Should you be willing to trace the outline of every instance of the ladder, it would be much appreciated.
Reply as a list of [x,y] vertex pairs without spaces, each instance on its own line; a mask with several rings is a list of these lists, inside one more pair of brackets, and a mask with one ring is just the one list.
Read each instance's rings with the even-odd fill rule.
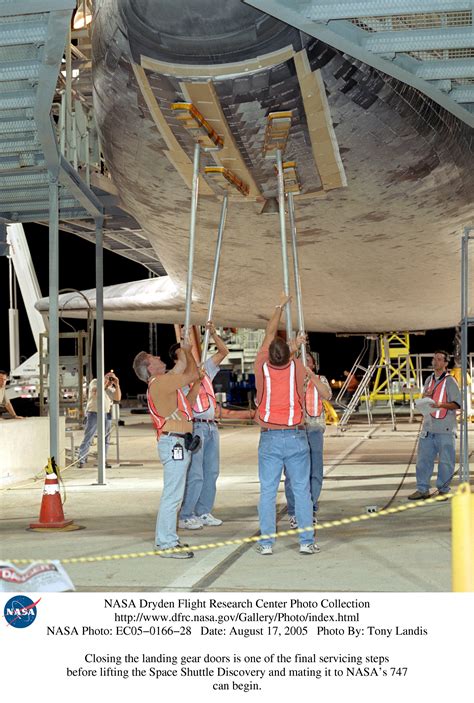
[[[334,402],[344,408],[343,412],[338,425],[338,431],[343,432],[345,430],[350,418],[359,404],[362,396],[364,396],[366,403],[368,424],[372,425],[372,415],[367,391],[374,374],[379,365],[380,353],[377,354],[375,359],[370,364],[370,354],[372,347],[373,338],[365,337],[363,347],[351,369],[349,375],[341,388]],[[345,401],[347,390],[351,377],[362,371],[363,375],[355,391],[352,395],[348,403]],[[364,361],[367,357],[369,361]]]

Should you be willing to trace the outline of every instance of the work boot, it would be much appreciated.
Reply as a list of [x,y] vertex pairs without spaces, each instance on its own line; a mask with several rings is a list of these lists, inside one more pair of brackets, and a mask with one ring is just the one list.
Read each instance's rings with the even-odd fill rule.
[[427,499],[431,496],[430,495],[429,491],[425,492],[423,492],[416,490],[415,492],[408,496],[408,500],[423,500]]
[[[158,556],[165,558],[186,559],[194,557],[194,553],[190,550],[189,551],[171,552],[173,551],[163,553]],[[189,548],[189,545],[185,544],[178,543],[173,547],[169,549],[182,548]],[[160,549],[160,546],[155,548]]]

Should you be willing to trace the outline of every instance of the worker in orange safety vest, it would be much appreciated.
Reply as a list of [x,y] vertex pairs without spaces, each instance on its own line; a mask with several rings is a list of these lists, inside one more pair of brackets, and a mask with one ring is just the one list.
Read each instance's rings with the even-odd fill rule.
[[430,497],[430,484],[436,458],[438,458],[438,467],[436,485],[437,491],[441,496],[449,492],[450,484],[455,472],[456,436],[457,423],[456,418],[456,412],[461,406],[461,395],[459,387],[454,377],[448,373],[449,355],[445,350],[439,350],[434,353],[432,361],[433,372],[426,381],[424,386],[423,397],[432,398],[432,412],[424,416],[418,447],[416,470],[417,491],[408,496],[408,500],[422,500]]
[[[216,527],[222,525],[223,521],[212,514],[216,493],[216,485],[220,467],[219,444],[219,433],[216,417],[216,400],[213,385],[213,380],[220,370],[220,365],[229,352],[223,340],[217,333],[213,322],[209,321],[206,326],[216,346],[216,352],[202,366],[199,379],[192,388],[184,388],[193,410],[193,433],[202,440],[199,449],[193,454],[191,463],[187,476],[184,496],[179,515],[178,525],[180,529],[196,530],[207,526]],[[170,348],[170,357],[174,354],[175,344]]]
[[[315,554],[319,549],[314,543],[314,533],[312,525],[312,507],[309,478],[310,474],[310,453],[304,421],[303,401],[306,370],[299,359],[291,357],[290,347],[285,340],[277,336],[282,310],[291,300],[283,293],[267,325],[265,338],[255,360],[255,377],[257,393],[257,410],[255,418],[261,429],[258,454],[260,488],[259,515],[261,536],[256,550],[262,555],[272,555],[275,538],[271,535],[276,532],[276,498],[282,472],[284,466],[291,482],[295,501],[295,512],[298,525],[304,530],[299,536],[301,554]],[[293,340],[293,351],[302,342],[305,338]]]
[[[177,353],[175,367],[167,373],[166,365],[160,358],[143,351],[136,355],[133,364],[134,371],[139,378],[148,384],[147,400],[152,421],[157,433],[159,455],[163,465],[163,488],[157,517],[155,543],[159,549],[165,550],[181,546],[176,531],[177,514],[183,498],[187,473],[191,460],[191,453],[199,442],[198,438],[193,437],[192,409],[182,389],[199,378],[197,366],[192,354],[190,342],[182,343]],[[184,550],[177,552],[166,552],[160,556],[182,559],[195,556],[191,550]]]

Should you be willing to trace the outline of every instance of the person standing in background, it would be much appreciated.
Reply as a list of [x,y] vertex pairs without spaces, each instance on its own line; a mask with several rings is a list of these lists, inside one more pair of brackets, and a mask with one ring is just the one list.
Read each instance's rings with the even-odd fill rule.
[[[83,468],[87,460],[91,444],[97,432],[97,379],[93,379],[89,385],[86,412],[84,435],[78,454],[79,468]],[[104,375],[104,391],[105,437],[105,454],[107,454],[110,443],[112,420],[112,415],[111,410],[113,402],[119,402],[121,399],[121,390],[119,380],[112,370]],[[106,468],[111,468],[111,464],[106,464]]]
[[5,409],[13,419],[25,419],[21,416],[17,415],[11,403],[6,396],[6,383],[8,379],[8,374],[5,370],[0,370],[0,409],[5,408]]

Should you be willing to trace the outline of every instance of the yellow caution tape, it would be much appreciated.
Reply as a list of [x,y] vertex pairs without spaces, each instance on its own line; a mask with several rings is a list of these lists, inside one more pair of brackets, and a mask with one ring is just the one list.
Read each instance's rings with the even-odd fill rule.
[[[178,547],[162,550],[154,550],[124,554],[118,554],[84,557],[72,557],[59,560],[63,564],[77,564],[138,558],[190,551],[194,552],[230,546],[237,546],[254,543],[267,539],[278,539],[283,537],[296,535],[306,532],[313,531],[313,527],[297,528],[270,534],[234,539],[187,547]],[[377,517],[391,515],[438,502],[445,501],[447,497],[451,498],[455,495],[451,493],[418,501],[414,501],[398,507],[385,509],[374,513],[370,513],[318,523],[316,529],[317,531],[347,525],[351,525],[363,521],[372,520]],[[27,564],[33,562],[45,563],[50,559],[5,559],[15,564]]]

